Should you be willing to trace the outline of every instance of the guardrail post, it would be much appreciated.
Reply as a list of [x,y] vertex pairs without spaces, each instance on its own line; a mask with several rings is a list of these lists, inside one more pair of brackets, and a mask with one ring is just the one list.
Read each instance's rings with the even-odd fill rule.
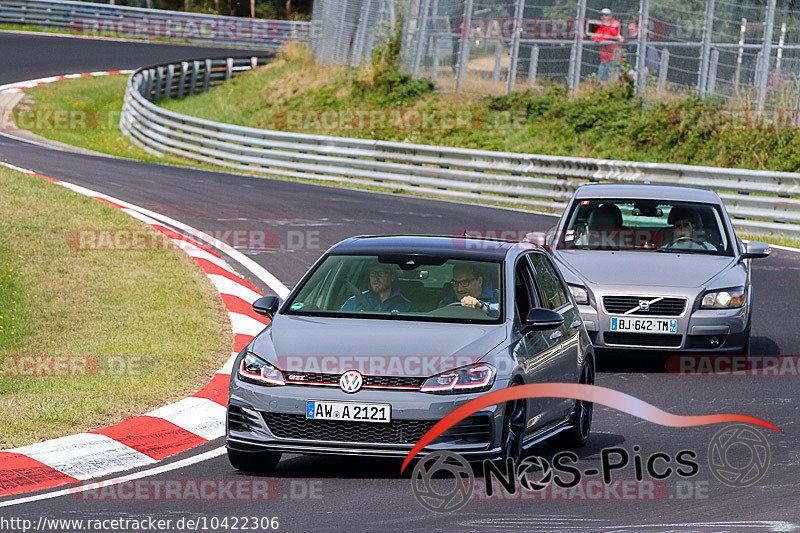
[[188,62],[182,60],[181,65],[181,72],[179,77],[178,94],[177,93],[178,98],[182,98],[185,94],[185,88],[186,80],[188,69]]
[[720,55],[719,50],[713,48],[711,55],[706,94],[708,95],[712,95],[715,93],[716,85],[716,79],[719,56]]
[[199,61],[195,60],[192,63],[192,68],[190,80],[189,94],[192,95],[195,93],[200,65]]
[[253,70],[257,68],[258,64],[258,57],[254,56],[253,55],[250,59],[251,65],[251,70]]
[[528,76],[528,82],[529,86],[533,87],[535,86],[538,67],[539,51],[538,45],[533,45],[531,48],[529,65]]
[[660,64],[659,66],[658,89],[659,92],[664,92],[666,88],[667,77],[668,73],[669,61],[669,50],[665,47],[661,52]]
[[156,77],[155,81],[156,85],[154,96],[154,100],[161,100],[163,93],[164,77],[164,68],[160,65],[156,70]]
[[212,67],[212,60],[209,58],[205,58],[205,68],[203,86],[203,90],[204,92],[208,90],[210,85],[210,79]]
[[459,53],[459,57],[455,88],[457,90],[461,88],[467,73],[470,51],[470,43],[472,16],[473,0],[466,0],[465,5],[464,14],[462,19]]
[[172,95],[172,86],[174,79],[175,64],[169,64],[167,67],[167,77],[166,82],[164,88],[164,97],[169,99]]
[[230,57],[226,59],[225,81],[227,81],[231,79],[233,70],[233,59],[234,58]]

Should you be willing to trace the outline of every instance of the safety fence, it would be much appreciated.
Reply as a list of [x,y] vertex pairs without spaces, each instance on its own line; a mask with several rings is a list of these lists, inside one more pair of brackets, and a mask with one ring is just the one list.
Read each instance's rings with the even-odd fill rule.
[[201,91],[268,61],[267,57],[192,60],[137,69],[128,80],[120,126],[134,143],[153,154],[171,154],[236,170],[332,182],[374,186],[464,200],[509,203],[558,214],[578,187],[589,182],[644,183],[695,187],[718,191],[738,229],[751,234],[775,234],[800,239],[800,173],[776,172],[514,153],[370,140],[258,129],[210,121],[173,112],[156,105],[155,101],[166,98],[178,98]]
[[257,48],[276,48],[286,41],[308,41],[310,22],[258,19],[202,14],[59,0],[3,0],[0,4],[0,24],[11,24],[65,30],[77,35],[160,40],[171,40],[220,45],[241,46]]
[[693,92],[700,97],[713,96],[722,98],[738,108],[777,109],[800,112],[800,14],[793,0],[557,0],[316,0],[312,20],[314,31],[312,46],[318,62],[355,65],[368,60],[376,42],[392,33],[391,26],[397,22],[402,41],[401,56],[403,68],[414,75],[434,80],[441,88],[483,93],[509,92],[539,86],[543,80],[565,84],[574,92],[586,81],[605,82],[627,73],[634,78],[638,93]]

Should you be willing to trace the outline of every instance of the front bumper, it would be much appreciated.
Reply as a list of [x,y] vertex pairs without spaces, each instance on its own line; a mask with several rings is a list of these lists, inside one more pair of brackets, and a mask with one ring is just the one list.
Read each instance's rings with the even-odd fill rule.
[[747,342],[748,332],[748,304],[741,308],[721,310],[693,309],[693,297],[688,297],[686,308],[680,316],[642,315],[632,315],[631,318],[677,319],[677,333],[669,335],[647,334],[621,334],[611,331],[611,317],[622,315],[607,313],[599,299],[591,305],[579,305],[578,307],[594,347],[618,350],[644,350],[701,353],[735,353],[741,350]]
[[[337,387],[324,387],[291,385],[268,387],[244,382],[233,376],[227,421],[227,446],[231,449],[244,452],[271,451],[305,454],[325,454],[388,457],[405,457],[424,434],[438,421],[459,406],[482,394],[439,395],[410,391],[362,390],[354,394],[347,394]],[[445,449],[454,451],[470,459],[496,458],[501,454],[499,444],[502,425],[503,405],[495,405],[477,412],[444,433],[424,449],[422,453]],[[392,404],[390,424],[366,422],[307,420],[305,414],[306,400],[333,401],[350,401]],[[503,388],[507,385],[497,379],[492,390]]]

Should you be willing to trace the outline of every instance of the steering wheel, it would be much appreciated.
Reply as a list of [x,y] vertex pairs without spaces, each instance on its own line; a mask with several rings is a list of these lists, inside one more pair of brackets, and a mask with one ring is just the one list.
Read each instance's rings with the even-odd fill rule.
[[[464,317],[465,318],[486,318],[486,313],[473,307],[466,306],[462,306],[460,302],[454,302],[443,306],[443,307],[431,310],[428,314],[434,316],[447,316],[452,317],[454,313]],[[456,311],[456,307],[461,310]]]
[[673,246],[681,242],[688,241],[693,242],[701,246],[703,250],[708,250],[706,243],[700,240],[693,237],[680,237],[675,239],[669,243],[662,246],[662,249],[669,249]]

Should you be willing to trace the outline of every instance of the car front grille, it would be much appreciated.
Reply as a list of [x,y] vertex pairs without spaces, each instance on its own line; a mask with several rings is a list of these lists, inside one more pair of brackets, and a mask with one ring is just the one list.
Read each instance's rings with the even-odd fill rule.
[[[419,389],[426,379],[425,377],[385,376],[364,376],[362,386],[368,388],[392,388]],[[338,386],[341,374],[323,373],[293,372],[287,372],[287,384],[313,386],[328,386],[333,385]],[[302,378],[300,379],[293,379],[293,375]]]
[[634,309],[636,310],[629,314],[636,315],[678,316],[682,314],[686,304],[686,300],[682,298],[665,298],[649,304],[649,310],[642,310],[639,305],[640,301],[651,301],[656,298],[651,297],[629,296],[603,296],[603,304],[607,312],[613,314],[624,314]]
[[682,335],[666,334],[625,333],[623,332],[604,332],[603,336],[605,344],[614,345],[647,346],[645,347],[679,347],[681,343]]
[[[351,421],[307,420],[304,415],[297,415],[262,412],[263,418],[273,435],[279,438],[321,441],[333,441],[354,443],[405,444],[415,444],[429,430],[436,424],[437,420],[394,420],[389,423],[370,423]],[[472,416],[455,425],[440,436],[435,442],[447,441],[457,443],[488,443],[491,435],[490,420],[487,416]]]

